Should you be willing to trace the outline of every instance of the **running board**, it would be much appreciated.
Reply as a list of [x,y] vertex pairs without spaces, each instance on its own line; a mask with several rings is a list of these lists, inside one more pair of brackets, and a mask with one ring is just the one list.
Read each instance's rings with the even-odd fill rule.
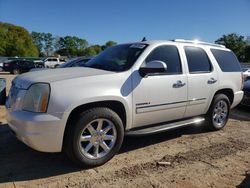
[[202,117],[198,117],[196,118],[188,119],[176,122],[175,122],[164,124],[159,125],[151,127],[144,128],[135,130],[133,130],[126,132],[126,135],[131,136],[136,136],[152,134],[166,131],[172,129],[182,127],[193,124],[198,124],[204,121],[206,119]]

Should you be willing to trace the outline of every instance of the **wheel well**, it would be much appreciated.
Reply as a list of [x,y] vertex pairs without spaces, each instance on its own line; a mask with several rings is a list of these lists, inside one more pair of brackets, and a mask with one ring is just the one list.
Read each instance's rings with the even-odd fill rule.
[[223,94],[227,96],[230,102],[230,104],[232,104],[234,100],[234,94],[232,89],[220,89],[222,90],[218,90],[215,94],[215,95],[218,94]]
[[122,121],[125,129],[126,125],[126,121],[127,121],[126,117],[126,113],[124,105],[121,102],[117,101],[101,101],[97,102],[94,102],[78,106],[73,110],[71,112],[68,118],[65,129],[64,133],[63,144],[63,145],[65,144],[65,140],[67,133],[69,130],[70,125],[74,125],[77,120],[78,116],[80,113],[92,108],[99,107],[104,107],[109,108],[118,114]]

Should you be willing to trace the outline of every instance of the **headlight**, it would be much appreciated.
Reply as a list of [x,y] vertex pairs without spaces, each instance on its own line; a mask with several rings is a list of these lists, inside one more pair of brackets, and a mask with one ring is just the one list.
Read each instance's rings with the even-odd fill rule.
[[49,99],[50,92],[50,88],[49,84],[43,83],[36,83],[38,84],[33,84],[28,90],[24,98],[23,106],[23,110],[34,112],[46,112]]

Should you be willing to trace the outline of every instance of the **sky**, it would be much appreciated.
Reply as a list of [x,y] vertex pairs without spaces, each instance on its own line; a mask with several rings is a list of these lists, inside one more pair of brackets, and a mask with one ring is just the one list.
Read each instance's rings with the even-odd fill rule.
[[67,36],[65,35],[77,36],[86,39],[91,44],[103,44],[109,40],[113,40],[119,43],[139,41],[145,36],[148,39],[197,39],[209,42],[213,42],[224,34],[228,34],[233,32],[245,36],[250,36],[250,0],[0,0],[0,21],[15,24],[25,27],[28,31],[49,32],[56,36]]

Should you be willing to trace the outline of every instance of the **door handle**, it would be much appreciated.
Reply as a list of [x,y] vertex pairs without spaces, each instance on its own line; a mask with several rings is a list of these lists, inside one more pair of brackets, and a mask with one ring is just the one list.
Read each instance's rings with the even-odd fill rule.
[[182,87],[186,85],[186,83],[182,83],[182,81],[178,80],[176,84],[175,82],[173,85],[173,88],[178,88]]
[[213,78],[211,78],[206,82],[209,84],[213,84],[217,82],[218,81]]

